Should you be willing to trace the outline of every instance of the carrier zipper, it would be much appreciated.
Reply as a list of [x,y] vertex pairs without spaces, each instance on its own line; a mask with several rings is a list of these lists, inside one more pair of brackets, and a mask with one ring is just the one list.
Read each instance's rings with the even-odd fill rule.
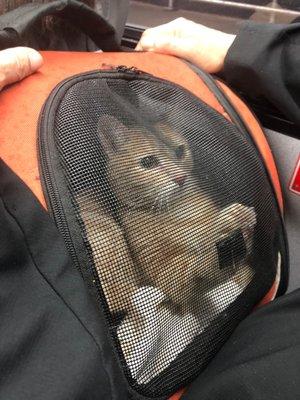
[[124,73],[136,74],[138,75],[145,74],[150,75],[145,72],[140,70],[133,66],[132,67],[128,67],[123,65],[120,65],[115,68],[116,71]]
[[53,218],[57,228],[64,239],[68,251],[75,265],[82,275],[77,258],[75,249],[71,239],[69,230],[63,207],[60,201],[60,195],[55,183],[55,179],[50,166],[51,165],[50,154],[46,138],[42,137],[42,132],[44,133],[48,131],[43,127],[47,126],[47,109],[53,104],[46,102],[43,107],[38,122],[38,152],[40,161],[39,166],[40,171],[41,183],[47,206],[49,213]]
[[225,111],[229,116],[231,120],[245,136],[245,133],[247,137],[250,136],[249,131],[244,122],[236,111],[235,109],[226,95],[211,76],[199,68],[188,62],[185,62],[204,82],[214,95],[220,104],[221,104]]
[[143,74],[152,76],[151,74],[147,73],[144,71],[140,70],[137,68],[133,66],[129,67],[124,65],[115,65],[103,63],[101,66],[102,70],[101,72],[105,71],[106,72],[115,72],[132,74],[139,75]]

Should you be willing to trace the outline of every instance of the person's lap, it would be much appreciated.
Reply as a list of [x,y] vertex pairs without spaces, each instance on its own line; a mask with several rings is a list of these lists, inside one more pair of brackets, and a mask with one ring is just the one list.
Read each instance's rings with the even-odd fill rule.
[[194,382],[185,393],[182,400],[192,400],[196,399],[207,400],[259,400],[263,399],[270,400],[276,399],[293,400],[298,399],[300,392],[300,383],[299,379],[300,373],[300,330],[299,326],[300,316],[300,289],[278,299],[254,312],[239,325],[227,342],[211,362],[206,369]]

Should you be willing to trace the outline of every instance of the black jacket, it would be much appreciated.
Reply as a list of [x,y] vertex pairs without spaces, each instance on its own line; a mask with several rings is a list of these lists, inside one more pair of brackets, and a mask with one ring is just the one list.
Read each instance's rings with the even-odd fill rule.
[[247,23],[242,29],[235,40],[228,53],[226,58],[224,71],[226,79],[229,84],[241,90],[248,95],[254,97],[265,97],[293,122],[300,126],[300,23],[295,23],[288,25],[279,25]]

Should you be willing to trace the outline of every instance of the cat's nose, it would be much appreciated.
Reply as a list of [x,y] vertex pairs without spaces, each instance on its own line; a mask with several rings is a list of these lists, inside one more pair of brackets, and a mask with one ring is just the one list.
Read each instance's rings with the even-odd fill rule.
[[175,183],[179,184],[177,185],[181,187],[184,185],[184,184],[186,180],[186,175],[179,175],[181,176],[176,176],[174,179]]

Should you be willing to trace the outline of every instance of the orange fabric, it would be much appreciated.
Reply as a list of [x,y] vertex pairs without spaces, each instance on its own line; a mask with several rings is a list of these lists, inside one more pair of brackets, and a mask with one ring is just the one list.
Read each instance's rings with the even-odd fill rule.
[[274,300],[275,297],[278,289],[278,283],[275,281],[272,286],[268,293],[264,296],[264,298],[255,306],[255,310],[256,309],[262,306],[267,304],[273,300]]
[[[281,213],[283,214],[284,208],[282,192],[279,179],[277,168],[270,148],[266,138],[258,122],[247,106],[245,104],[237,95],[222,82],[218,81],[218,84],[222,89],[238,111],[244,122],[248,127],[253,139],[263,158],[273,184],[277,198]],[[278,288],[278,282],[275,281],[271,288],[255,308],[257,308],[270,302],[275,298]]]
[[283,203],[283,198],[279,178],[278,173],[274,159],[270,148],[266,138],[258,122],[249,109],[241,99],[236,95],[223,83],[218,81],[219,86],[220,86],[238,111],[243,120],[248,127],[253,139],[261,154],[264,160],[266,166],[269,172],[271,178],[282,214],[284,206]]
[[185,389],[181,389],[181,390],[177,392],[168,399],[170,400],[179,400],[184,393],[185,391]]

